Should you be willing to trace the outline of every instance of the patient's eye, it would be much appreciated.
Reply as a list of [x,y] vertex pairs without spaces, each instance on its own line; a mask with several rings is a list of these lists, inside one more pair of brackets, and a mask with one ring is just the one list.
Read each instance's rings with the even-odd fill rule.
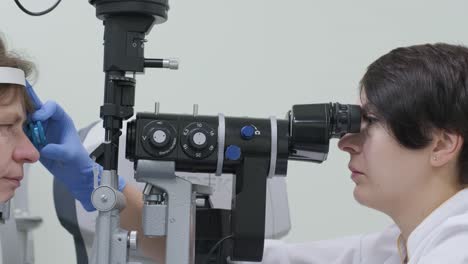
[[11,136],[9,135],[13,134],[15,124],[9,123],[5,123],[7,124],[0,124],[0,136],[6,137],[4,136]]
[[18,135],[23,132],[23,128],[25,123],[25,120],[19,116],[13,116],[12,118],[10,117],[4,118],[0,118],[0,137],[9,137],[13,136]]

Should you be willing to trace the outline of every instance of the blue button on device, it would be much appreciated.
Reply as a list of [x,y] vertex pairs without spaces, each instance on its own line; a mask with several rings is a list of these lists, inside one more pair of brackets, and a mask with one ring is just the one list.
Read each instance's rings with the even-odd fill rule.
[[235,145],[229,145],[226,149],[225,154],[225,158],[228,160],[236,161],[240,159],[241,155],[241,151],[240,147],[239,147]]
[[255,129],[252,125],[248,125],[241,128],[241,134],[242,138],[248,140],[253,138],[255,134]]

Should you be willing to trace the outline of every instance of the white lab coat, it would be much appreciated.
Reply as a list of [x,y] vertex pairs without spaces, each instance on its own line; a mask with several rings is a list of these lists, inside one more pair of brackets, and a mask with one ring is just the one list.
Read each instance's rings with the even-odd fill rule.
[[[379,233],[352,237],[342,239],[295,244],[289,244],[279,241],[267,240],[265,244],[263,264],[367,264],[402,264],[398,251],[397,242],[400,231],[395,224]],[[459,192],[434,211],[412,232],[408,239],[407,246],[409,260],[408,264],[461,264],[468,263],[468,188]],[[243,262],[233,262],[238,264]]]

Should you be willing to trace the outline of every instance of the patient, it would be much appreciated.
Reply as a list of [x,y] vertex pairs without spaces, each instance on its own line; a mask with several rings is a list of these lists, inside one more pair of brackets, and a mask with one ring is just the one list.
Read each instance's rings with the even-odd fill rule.
[[14,83],[12,76],[18,74],[29,75],[33,70],[32,64],[17,57],[7,55],[3,44],[0,40],[0,150],[0,202],[5,202],[12,198],[16,190],[20,185],[23,178],[23,163],[35,163],[39,158],[39,154],[24,132],[23,125],[26,120],[27,114],[31,112],[33,108],[25,89],[25,77],[22,78],[22,84]]
[[[93,169],[95,165],[82,144],[72,119],[59,104],[53,101],[48,101],[43,104],[26,79],[34,70],[34,65],[15,54],[7,51],[4,43],[0,37],[0,194],[0,202],[5,202],[13,197],[24,176],[23,167],[24,163],[33,163],[39,161],[56,179],[62,183],[77,201],[88,211],[96,210],[91,201],[91,194],[94,188]],[[126,199],[126,208],[120,212],[121,227],[127,230],[135,230],[142,234],[141,218],[143,205],[141,192],[133,186],[129,185],[121,178],[119,182],[119,189],[124,195]],[[28,119],[42,122],[45,131],[46,145],[36,149],[24,132],[24,125]],[[139,247],[144,255],[159,263],[163,262],[165,254],[156,254],[152,248],[157,247],[164,247],[164,238],[155,238],[139,237]]]

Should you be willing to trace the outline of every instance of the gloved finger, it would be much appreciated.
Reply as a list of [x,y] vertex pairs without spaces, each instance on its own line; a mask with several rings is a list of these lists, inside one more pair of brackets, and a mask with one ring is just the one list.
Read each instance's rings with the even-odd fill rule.
[[121,193],[125,187],[126,187],[127,183],[123,177],[121,176],[119,176],[118,181],[118,189]]
[[74,157],[72,157],[73,153],[72,154],[70,150],[68,150],[67,146],[60,144],[47,144],[47,145],[43,147],[40,151],[41,158],[45,158],[56,161],[60,161],[64,162],[69,161]]
[[54,101],[47,101],[41,108],[34,113],[33,113],[32,117],[33,121],[45,121],[49,119],[57,120],[61,120],[63,118],[64,114],[64,110]]
[[35,92],[31,84],[26,79],[26,89],[27,93],[32,101],[35,109],[36,110],[40,109],[42,106],[43,105],[41,101]]

